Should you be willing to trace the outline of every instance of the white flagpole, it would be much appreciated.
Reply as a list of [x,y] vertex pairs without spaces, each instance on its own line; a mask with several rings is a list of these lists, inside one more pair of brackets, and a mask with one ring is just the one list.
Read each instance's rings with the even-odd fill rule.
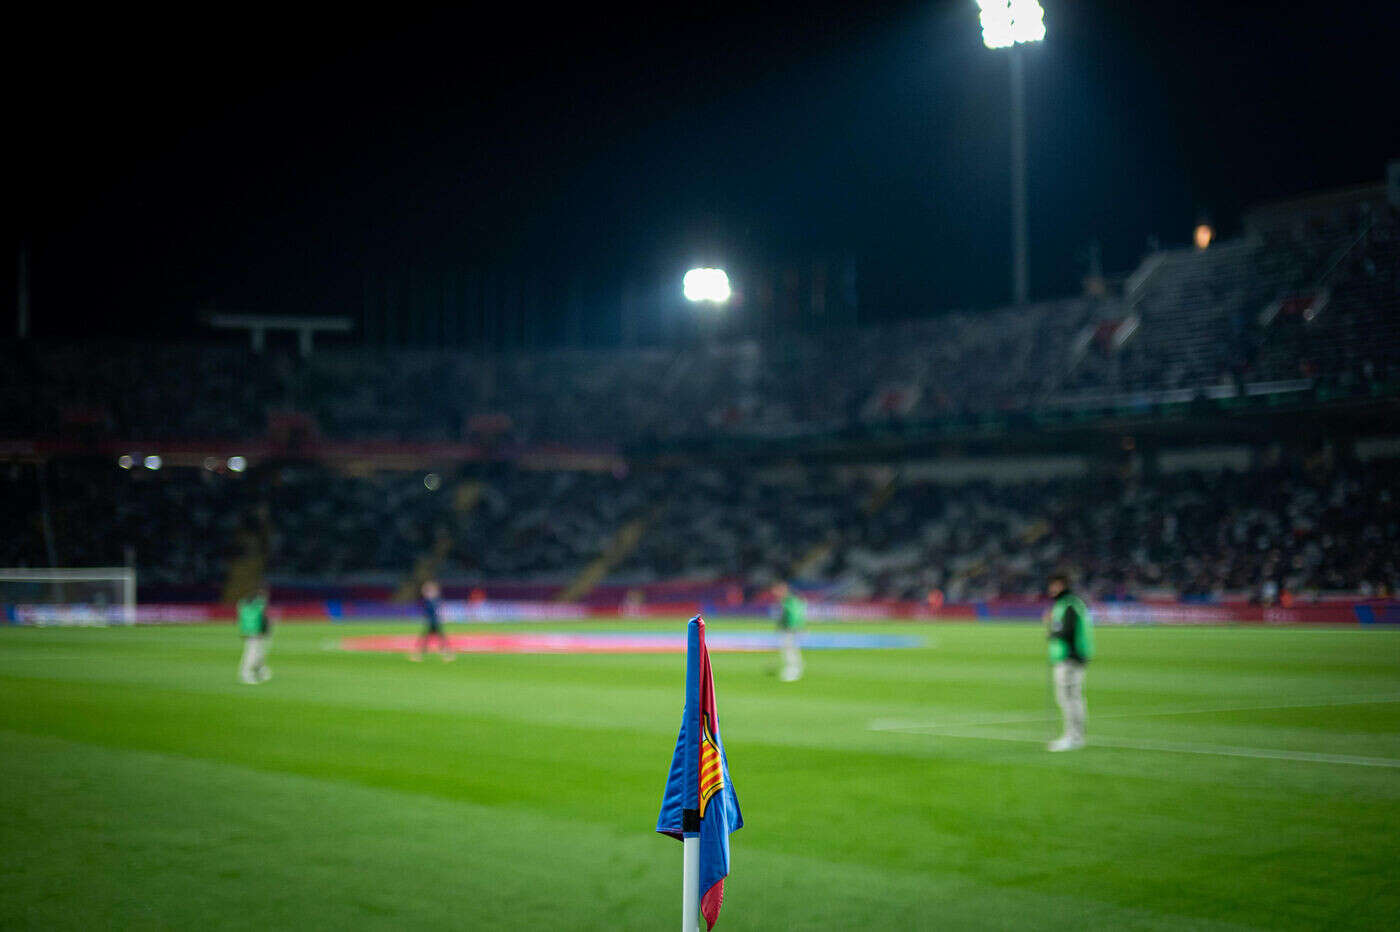
[[[700,851],[699,847],[700,809],[682,809],[683,849],[682,932],[698,932],[700,925]],[[695,633],[688,625],[687,668],[687,715],[693,715],[691,740],[698,743],[701,732],[700,712],[698,708],[690,708],[689,702],[692,697],[698,701],[701,691],[699,681],[701,656],[691,656],[694,642],[688,639]],[[685,779],[690,782],[689,791],[696,792],[695,803],[699,805],[699,774],[686,769]],[[686,751],[687,759],[691,753],[696,754],[697,769],[699,762],[699,747],[693,743]],[[703,632],[703,622],[699,622],[701,632]],[[684,726],[681,734],[687,734]]]
[[682,932],[698,932],[700,920],[699,908],[700,902],[699,879],[699,837],[689,836],[683,838],[683,909]]

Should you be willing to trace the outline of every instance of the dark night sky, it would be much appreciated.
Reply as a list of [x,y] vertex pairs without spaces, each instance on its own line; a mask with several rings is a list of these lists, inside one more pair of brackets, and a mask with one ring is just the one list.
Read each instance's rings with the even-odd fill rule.
[[[283,313],[359,313],[366,281],[503,268],[564,283],[587,303],[609,303],[623,281],[665,281],[693,262],[793,261],[850,254],[858,262],[863,317],[873,319],[1000,303],[1009,297],[1007,61],[981,45],[974,3],[826,3],[629,15],[596,10],[565,16],[520,5],[518,14],[445,12],[314,19],[240,9],[243,19],[109,18],[32,21],[19,31],[26,53],[9,63],[11,151],[21,153],[6,224],[9,243],[32,242],[35,334],[50,338],[191,333],[200,307]],[[1386,158],[1400,156],[1396,5],[1046,2],[1048,41],[1028,54],[1032,296],[1051,297],[1075,291],[1089,240],[1099,238],[1108,271],[1130,270],[1151,234],[1180,243],[1203,212],[1229,234],[1252,201],[1382,179]],[[8,262],[7,313],[13,319],[13,264]]]

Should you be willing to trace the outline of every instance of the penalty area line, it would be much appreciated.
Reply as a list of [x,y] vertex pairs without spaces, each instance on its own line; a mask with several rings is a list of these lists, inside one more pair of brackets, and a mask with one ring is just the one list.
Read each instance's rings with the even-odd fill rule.
[[[1263,759],[1400,769],[1400,759],[1333,754],[1315,752],[1176,742],[1135,741],[1114,738],[1091,737],[1087,741],[1088,747],[1093,747],[1242,758]],[[1014,742],[1044,744],[1044,739],[1029,736],[963,732],[944,732],[939,736],[960,739],[1008,741]]]
[[[1246,711],[1265,711],[1295,709],[1323,708],[1392,703],[1400,702],[1400,695],[1391,697],[1343,698],[1328,700],[1310,700],[1279,704],[1226,706],[1205,708],[1136,711],[1124,712],[1098,713],[1092,716],[1094,720],[1213,714]],[[1059,715],[1041,714],[1030,716],[1023,716],[994,719],[989,718],[947,722],[914,721],[894,719],[875,719],[869,723],[868,730],[931,734],[943,733],[950,729],[995,725],[1030,724],[1059,721]]]

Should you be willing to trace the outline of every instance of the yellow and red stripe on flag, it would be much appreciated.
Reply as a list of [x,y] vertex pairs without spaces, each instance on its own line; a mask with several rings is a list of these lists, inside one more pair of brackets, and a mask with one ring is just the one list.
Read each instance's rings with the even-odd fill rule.
[[712,736],[708,715],[702,715],[702,738],[700,752],[700,773],[699,804],[700,818],[704,818],[706,806],[709,800],[724,787],[724,775],[719,750]]

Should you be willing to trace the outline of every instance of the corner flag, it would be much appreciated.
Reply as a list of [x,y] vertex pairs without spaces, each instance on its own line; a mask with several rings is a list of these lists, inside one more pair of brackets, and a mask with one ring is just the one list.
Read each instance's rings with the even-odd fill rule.
[[729,834],[744,825],[729,773],[717,716],[709,654],[705,643],[703,619],[698,615],[688,625],[686,696],[683,718],[657,824],[657,832],[685,841],[687,871],[697,870],[693,863],[698,860],[698,884],[688,875],[684,888],[686,899],[683,922],[690,921],[689,932],[695,929],[694,909],[691,897],[696,898],[709,930],[713,928],[722,905],[724,880],[729,872]]

